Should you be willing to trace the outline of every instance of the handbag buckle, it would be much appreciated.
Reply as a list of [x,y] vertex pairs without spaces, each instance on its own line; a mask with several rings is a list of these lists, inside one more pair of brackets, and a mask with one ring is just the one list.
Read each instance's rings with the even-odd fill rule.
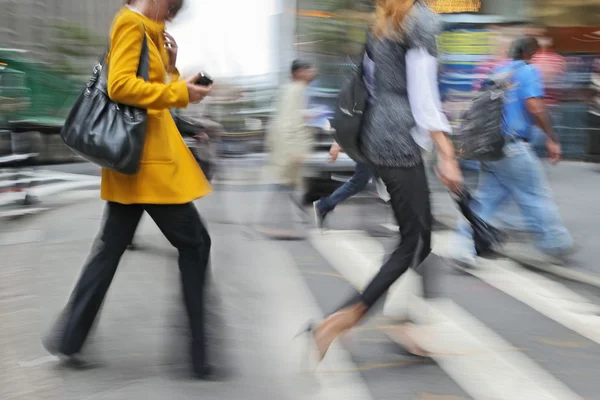
[[102,70],[102,65],[100,64],[96,64],[93,69],[93,73],[94,75],[98,75]]

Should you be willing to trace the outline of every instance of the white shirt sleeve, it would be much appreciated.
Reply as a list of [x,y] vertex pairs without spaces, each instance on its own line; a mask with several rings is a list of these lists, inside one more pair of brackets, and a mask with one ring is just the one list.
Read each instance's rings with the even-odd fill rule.
[[452,130],[447,118],[443,112],[438,85],[438,64],[437,59],[422,48],[414,48],[408,50],[406,54],[407,82],[407,90],[413,116],[416,123],[416,128],[411,132],[418,145],[430,152],[433,144],[431,139],[430,132],[435,131],[441,131],[451,134]]

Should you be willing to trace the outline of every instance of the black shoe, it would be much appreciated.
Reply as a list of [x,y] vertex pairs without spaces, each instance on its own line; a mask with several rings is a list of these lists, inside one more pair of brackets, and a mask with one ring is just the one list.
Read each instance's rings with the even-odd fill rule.
[[318,205],[319,201],[315,201],[314,203],[313,201],[313,208],[315,219],[315,223],[317,228],[322,229],[324,225],[325,220],[328,214],[329,213],[322,213],[319,209]]
[[71,369],[80,370],[85,370],[92,369],[98,367],[98,364],[93,363],[83,358],[77,354],[68,355],[59,350],[57,340],[47,337],[42,340],[42,344],[45,349],[52,355],[57,357],[60,361],[60,366]]
[[36,205],[41,203],[41,201],[40,199],[32,195],[27,194],[24,199],[23,198],[22,204],[26,206]]

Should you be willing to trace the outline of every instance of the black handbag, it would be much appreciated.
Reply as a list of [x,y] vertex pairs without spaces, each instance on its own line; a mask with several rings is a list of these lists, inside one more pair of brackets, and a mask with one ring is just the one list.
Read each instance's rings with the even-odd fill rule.
[[[104,56],[94,68],[92,76],[78,97],[65,122],[60,134],[63,141],[70,149],[84,158],[105,168],[111,169],[124,174],[134,174],[138,172],[146,135],[147,123],[147,110],[117,103],[111,100],[108,94],[107,75],[108,65],[105,52]],[[144,34],[137,75],[147,81],[149,74],[149,54],[146,34]]]
[[357,162],[366,163],[366,159],[360,150],[360,136],[362,128],[363,117],[368,103],[369,93],[363,78],[363,60],[361,60],[349,81],[341,88],[338,97],[337,105],[332,123],[334,130],[334,136],[336,141],[350,158]]
[[482,256],[488,255],[496,248],[500,247],[506,239],[506,235],[490,224],[486,222],[473,212],[470,205],[472,198],[471,194],[464,188],[455,199],[456,202],[461,212],[470,224],[472,229],[472,237],[474,242],[477,255]]

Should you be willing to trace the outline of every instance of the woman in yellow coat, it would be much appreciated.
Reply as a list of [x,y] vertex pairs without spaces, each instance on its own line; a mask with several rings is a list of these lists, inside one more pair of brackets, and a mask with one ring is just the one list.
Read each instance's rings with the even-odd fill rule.
[[[210,92],[210,87],[194,85],[195,77],[181,81],[175,66],[177,47],[173,38],[165,32],[165,21],[172,19],[182,6],[182,0],[129,0],[115,18],[110,37],[110,48],[108,54],[108,88],[111,99],[119,103],[148,109],[147,133],[140,169],[136,175],[126,175],[107,169],[102,170],[101,198],[107,201],[103,225],[57,329],[56,335],[44,343],[52,353],[66,357],[70,364],[80,365],[82,360],[78,357],[104,299],[121,257],[132,238],[143,213],[147,212],[170,242],[179,252],[179,266],[182,276],[184,297],[192,332],[192,357],[195,376],[202,378],[210,377],[211,370],[206,360],[204,338],[203,291],[205,275],[209,260],[211,239],[191,201],[211,193],[211,187],[180,135],[168,109],[186,107],[189,102],[198,102]],[[136,76],[144,35],[148,43],[150,67],[148,82]]]

